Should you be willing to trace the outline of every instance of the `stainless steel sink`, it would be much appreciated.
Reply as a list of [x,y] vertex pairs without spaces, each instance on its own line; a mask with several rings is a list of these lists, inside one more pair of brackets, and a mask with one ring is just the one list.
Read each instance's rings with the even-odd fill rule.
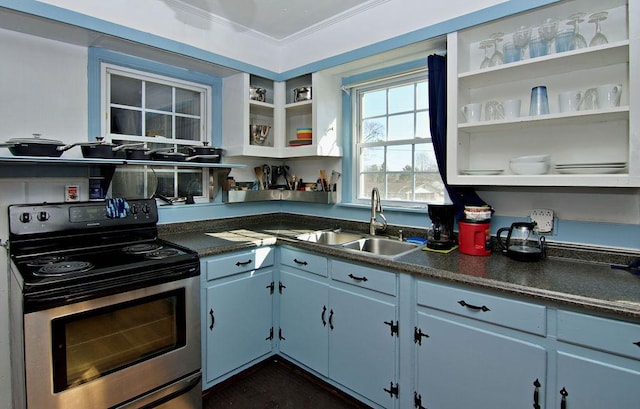
[[313,231],[315,232],[305,233],[297,236],[297,239],[315,243],[319,244],[332,245],[339,245],[357,240],[363,238],[363,235],[355,233],[351,233],[338,231]]
[[370,237],[343,244],[342,247],[348,249],[364,252],[377,256],[395,258],[417,249],[419,246],[415,244],[387,238],[379,237]]

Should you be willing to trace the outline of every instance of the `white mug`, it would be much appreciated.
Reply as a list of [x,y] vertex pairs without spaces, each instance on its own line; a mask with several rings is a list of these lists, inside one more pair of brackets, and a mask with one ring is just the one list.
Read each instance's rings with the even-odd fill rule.
[[511,99],[503,101],[504,115],[505,119],[509,119],[516,118],[520,117],[521,109],[521,99]]
[[582,91],[566,91],[558,94],[559,100],[559,111],[563,113],[566,112],[573,112],[578,110],[578,106],[582,98]]
[[597,105],[599,109],[605,109],[619,106],[621,97],[622,88],[622,84],[609,84],[597,87],[596,88],[596,97]]
[[463,106],[461,110],[468,123],[481,121],[480,120],[482,106],[482,103],[472,103]]

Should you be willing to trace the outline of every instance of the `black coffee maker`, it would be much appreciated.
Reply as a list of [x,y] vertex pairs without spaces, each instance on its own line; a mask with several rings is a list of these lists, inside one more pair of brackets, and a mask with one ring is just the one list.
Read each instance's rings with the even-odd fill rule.
[[455,242],[453,229],[455,217],[455,207],[451,204],[428,204],[428,214],[432,224],[428,232],[427,243],[428,248],[436,250],[449,250],[454,246]]

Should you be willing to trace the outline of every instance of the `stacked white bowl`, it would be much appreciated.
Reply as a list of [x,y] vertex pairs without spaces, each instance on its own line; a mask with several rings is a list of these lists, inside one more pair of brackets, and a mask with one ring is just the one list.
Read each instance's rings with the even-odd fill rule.
[[546,154],[540,155],[532,155],[516,157],[510,160],[510,169],[514,174],[523,175],[539,175],[548,173],[550,168],[550,155]]

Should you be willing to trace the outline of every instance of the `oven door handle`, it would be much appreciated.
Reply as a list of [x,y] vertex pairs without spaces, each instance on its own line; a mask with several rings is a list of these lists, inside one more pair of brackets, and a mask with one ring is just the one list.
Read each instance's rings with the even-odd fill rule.
[[181,380],[175,384],[170,386],[155,393],[147,395],[128,403],[114,407],[114,409],[148,409],[157,408],[179,397],[188,393],[201,383],[201,374],[199,371],[197,374],[193,375],[189,378]]

